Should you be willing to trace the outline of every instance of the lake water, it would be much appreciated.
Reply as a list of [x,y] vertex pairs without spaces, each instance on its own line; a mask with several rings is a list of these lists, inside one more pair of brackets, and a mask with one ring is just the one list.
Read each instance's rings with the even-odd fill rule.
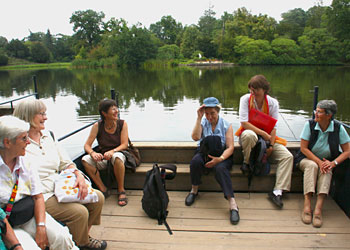
[[[115,89],[119,94],[119,99],[121,118],[127,121],[129,129],[129,135],[132,141],[191,141],[191,133],[196,117],[196,111],[205,97],[214,96],[218,98],[223,107],[220,115],[232,123],[234,131],[239,127],[238,117],[239,97],[248,92],[247,82],[253,75],[262,74],[266,76],[271,85],[270,95],[278,99],[280,104],[280,115],[277,130],[278,135],[290,141],[297,141],[305,121],[311,117],[313,106],[313,90],[315,85],[319,86],[319,99],[334,99],[338,105],[337,119],[349,123],[350,119],[350,67],[310,66],[238,66],[227,68],[194,68],[180,67],[172,69],[152,70],[124,70],[108,69],[86,70],[61,69],[0,71],[0,102],[34,92],[32,76],[36,74],[40,98],[47,104],[48,120],[46,126],[54,131],[57,138],[98,119],[98,102],[102,99],[110,96],[110,90]],[[62,142],[72,156],[81,151],[90,129],[88,129]]]

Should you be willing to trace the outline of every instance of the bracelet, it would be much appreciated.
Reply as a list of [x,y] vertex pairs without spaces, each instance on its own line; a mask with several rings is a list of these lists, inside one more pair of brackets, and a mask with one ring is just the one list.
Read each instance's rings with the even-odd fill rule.
[[94,150],[93,150],[89,153],[90,157],[93,152],[94,154]]
[[21,245],[22,244],[18,243],[9,248],[9,250],[14,250],[16,247],[21,246]]
[[221,155],[220,157],[224,162],[225,159],[223,155]]

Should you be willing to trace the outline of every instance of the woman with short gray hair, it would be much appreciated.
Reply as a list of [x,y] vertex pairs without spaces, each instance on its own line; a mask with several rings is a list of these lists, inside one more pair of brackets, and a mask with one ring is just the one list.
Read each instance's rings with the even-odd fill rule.
[[[322,226],[323,221],[322,216],[322,209],[324,200],[329,192],[332,176],[332,169],[336,167],[350,156],[350,138],[344,127],[338,122],[332,119],[337,111],[337,106],[334,100],[323,100],[318,103],[315,112],[315,116],[314,120],[309,120],[305,125],[301,134],[300,153],[296,156],[295,161],[299,167],[304,173],[304,206],[301,217],[302,221],[306,224],[313,224],[313,226],[318,228]],[[311,208],[311,202],[312,196],[317,191],[317,199],[314,211]],[[339,151],[339,145],[343,151]]]
[[[6,213],[6,217],[13,227],[13,231],[6,219],[8,232],[4,238],[9,249],[14,249],[18,250],[23,249],[45,249],[48,247],[51,249],[77,249],[67,228],[63,226],[53,219],[49,214],[45,213],[45,204],[42,192],[42,186],[37,172],[35,168],[30,168],[24,164],[23,156],[25,155],[27,146],[30,142],[28,136],[29,124],[13,116],[2,116],[0,120],[0,206]],[[13,214],[16,206],[25,206],[27,216]],[[16,205],[18,201],[26,203]]]

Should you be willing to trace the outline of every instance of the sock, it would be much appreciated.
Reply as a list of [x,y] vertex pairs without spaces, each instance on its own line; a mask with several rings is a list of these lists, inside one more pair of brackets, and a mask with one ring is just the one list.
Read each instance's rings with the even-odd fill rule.
[[282,190],[274,190],[273,192],[276,196],[281,195],[282,197]]
[[191,193],[197,194],[198,192],[198,186],[192,186]]
[[233,209],[238,210],[238,207],[234,198],[232,196],[229,200],[230,208],[231,211]]

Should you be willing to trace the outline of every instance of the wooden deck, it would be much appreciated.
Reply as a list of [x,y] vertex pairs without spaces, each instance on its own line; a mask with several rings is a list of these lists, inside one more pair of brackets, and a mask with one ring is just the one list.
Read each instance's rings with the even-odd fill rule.
[[136,190],[128,190],[129,205],[122,207],[117,206],[115,194],[111,196],[105,201],[101,225],[92,227],[91,235],[108,241],[108,249],[214,249],[350,249],[350,220],[331,198],[326,200],[324,206],[324,224],[319,230],[310,225],[306,225],[301,222],[300,216],[303,203],[303,194],[288,193],[284,198],[284,209],[280,210],[275,208],[267,198],[267,193],[235,193],[240,212],[241,220],[238,225],[231,225],[229,221],[229,213],[227,201],[223,197],[222,193],[216,192],[202,192],[192,207],[186,207],[184,203],[187,192],[168,191],[170,197],[168,223],[173,231],[173,235],[169,235],[164,225],[158,225],[156,220],[147,217],[141,206],[142,191]]

